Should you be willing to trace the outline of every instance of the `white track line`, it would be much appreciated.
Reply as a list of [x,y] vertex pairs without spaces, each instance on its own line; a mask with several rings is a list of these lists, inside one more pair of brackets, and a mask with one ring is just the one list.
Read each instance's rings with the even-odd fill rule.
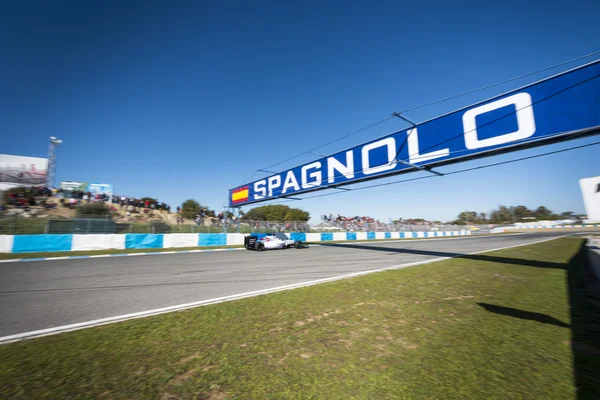
[[257,296],[270,293],[278,292],[356,277],[393,269],[400,269],[418,265],[422,265],[453,258],[459,258],[466,255],[480,254],[495,251],[535,244],[558,239],[564,237],[571,235],[568,234],[537,241],[492,249],[476,252],[463,254],[455,257],[442,257],[434,259],[397,265],[353,273],[315,280],[244,293],[188,303],[145,311],[89,321],[23,333],[0,337],[0,345],[18,341],[41,337],[103,325],[156,315],[230,301]]

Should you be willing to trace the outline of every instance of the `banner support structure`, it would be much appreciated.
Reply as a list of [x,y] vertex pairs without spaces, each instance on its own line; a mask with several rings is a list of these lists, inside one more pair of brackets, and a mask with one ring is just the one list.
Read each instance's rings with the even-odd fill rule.
[[[420,166],[406,161],[400,160],[398,158],[401,152],[408,140],[408,137],[412,134],[412,130],[408,133],[407,137],[398,150],[394,161],[401,164],[408,166],[440,176],[444,176],[444,174],[436,171],[430,168]],[[412,125],[413,129],[416,129],[417,125],[415,122],[395,111],[392,115],[399,118]]]

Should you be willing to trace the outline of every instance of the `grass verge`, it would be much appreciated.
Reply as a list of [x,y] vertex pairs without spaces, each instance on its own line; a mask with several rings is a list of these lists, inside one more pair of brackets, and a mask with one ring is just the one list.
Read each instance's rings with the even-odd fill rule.
[[594,334],[598,329],[598,306],[588,301],[581,272],[585,263],[581,239],[567,238],[403,269],[200,308],[0,346],[0,398],[15,399],[345,399],[405,398],[410,399],[507,399],[572,399],[594,393],[600,371]]

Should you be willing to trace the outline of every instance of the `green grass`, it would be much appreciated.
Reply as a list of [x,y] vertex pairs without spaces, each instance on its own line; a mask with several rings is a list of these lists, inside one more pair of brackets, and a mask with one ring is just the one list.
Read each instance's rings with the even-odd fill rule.
[[[598,357],[592,357],[595,336],[582,331],[581,320],[598,329],[598,314],[580,311],[587,306],[578,276],[584,260],[579,254],[582,239],[564,238],[548,242],[457,259],[215,305],[0,346],[0,399],[396,399],[574,399],[573,362],[580,366],[580,395],[598,389],[592,378],[600,375]],[[583,353],[572,355],[570,322]],[[477,303],[484,303],[503,311],[491,312]],[[570,320],[570,304],[578,306]]]

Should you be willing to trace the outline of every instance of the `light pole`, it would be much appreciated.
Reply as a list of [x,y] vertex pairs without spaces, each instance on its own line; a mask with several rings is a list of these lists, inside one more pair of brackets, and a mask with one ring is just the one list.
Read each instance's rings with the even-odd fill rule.
[[55,137],[50,137],[49,141],[49,145],[48,158],[49,160],[47,176],[47,187],[49,188],[54,187],[55,174],[56,166],[56,157],[55,152],[58,145],[62,143],[62,140],[60,140]]

